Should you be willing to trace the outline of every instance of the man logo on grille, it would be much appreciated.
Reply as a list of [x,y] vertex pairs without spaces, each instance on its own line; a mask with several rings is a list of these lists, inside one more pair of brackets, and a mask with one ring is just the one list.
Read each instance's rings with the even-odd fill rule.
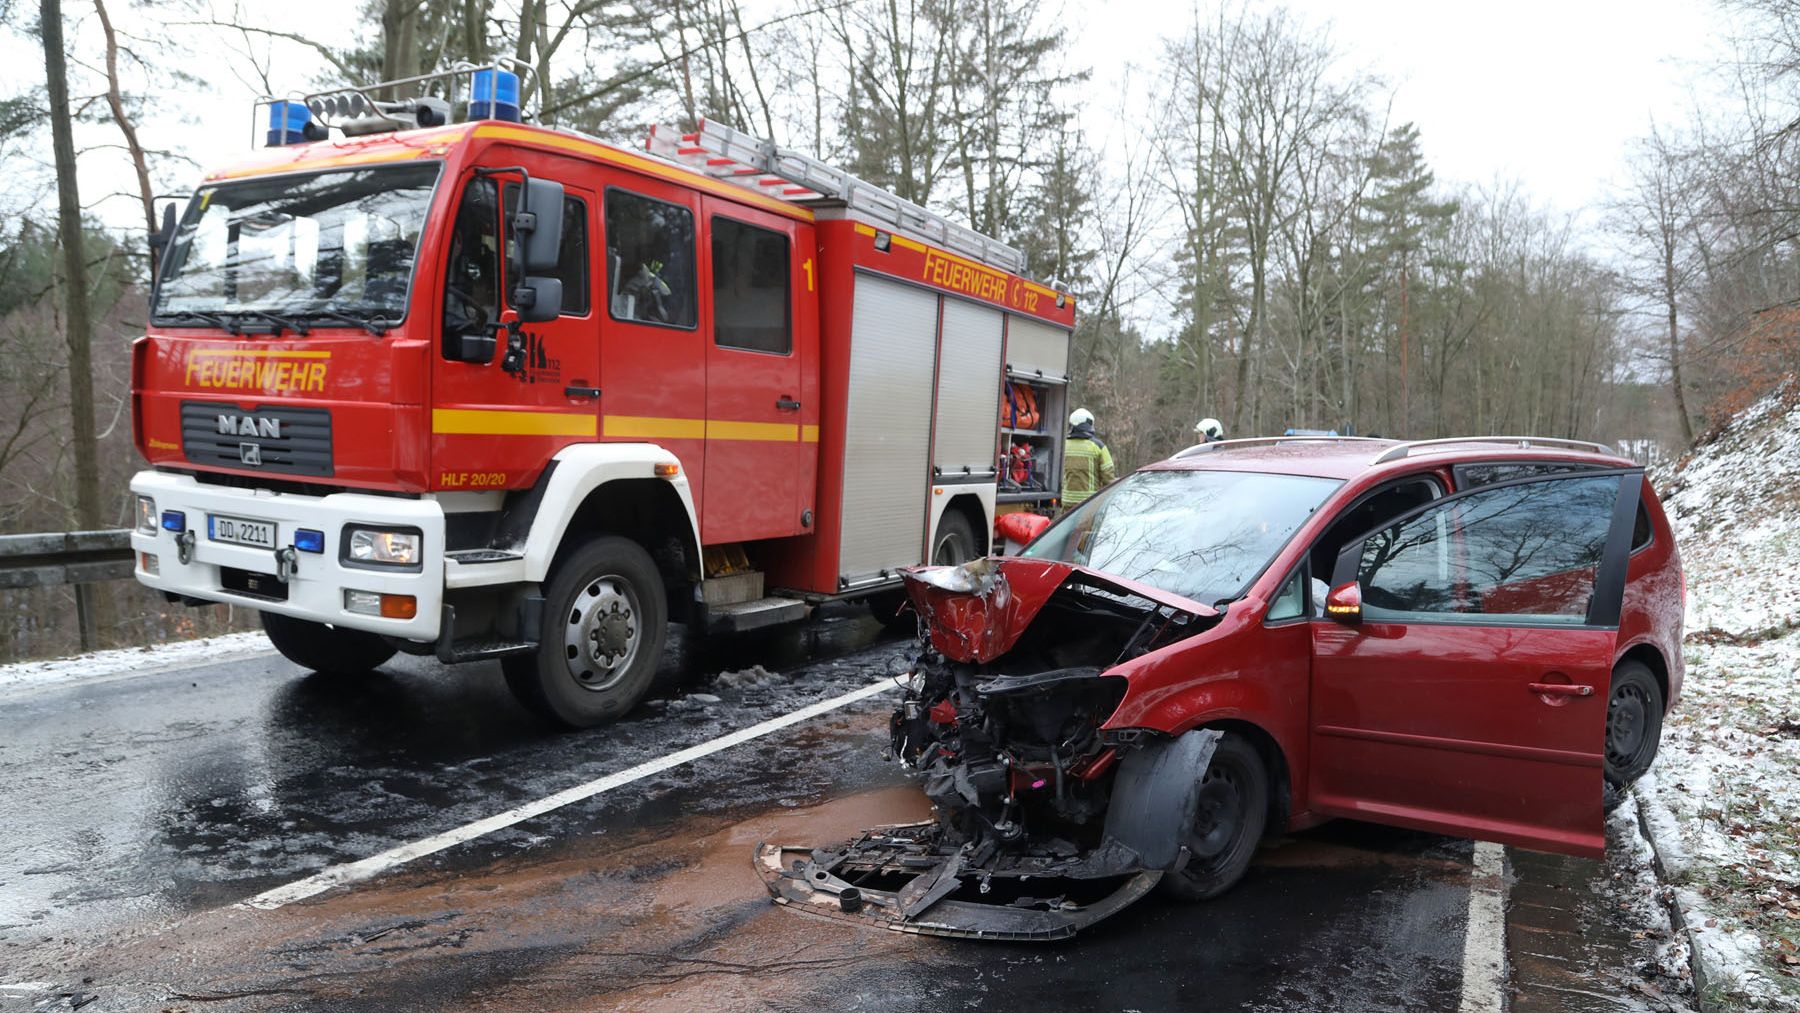
[[239,444],[239,450],[241,463],[248,466],[262,466],[260,444],[245,442]]

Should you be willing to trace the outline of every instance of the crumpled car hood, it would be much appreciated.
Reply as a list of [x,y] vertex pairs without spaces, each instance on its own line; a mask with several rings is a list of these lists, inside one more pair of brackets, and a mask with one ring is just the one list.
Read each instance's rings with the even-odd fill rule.
[[1067,562],[1011,557],[985,557],[957,566],[922,566],[903,570],[904,585],[912,603],[927,623],[933,649],[949,660],[977,664],[993,660],[1010,650],[1052,596],[1067,584],[1076,583],[1116,593],[1141,597],[1198,617],[1218,616],[1216,609],[1170,592]]

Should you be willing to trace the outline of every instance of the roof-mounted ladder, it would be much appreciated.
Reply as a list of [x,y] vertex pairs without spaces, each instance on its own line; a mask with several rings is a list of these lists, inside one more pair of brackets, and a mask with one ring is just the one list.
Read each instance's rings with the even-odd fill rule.
[[645,143],[645,150],[711,176],[804,206],[840,204],[865,217],[1011,273],[1022,273],[1027,266],[1024,253],[822,161],[713,121],[701,120],[698,131],[682,133],[668,126],[653,126]]

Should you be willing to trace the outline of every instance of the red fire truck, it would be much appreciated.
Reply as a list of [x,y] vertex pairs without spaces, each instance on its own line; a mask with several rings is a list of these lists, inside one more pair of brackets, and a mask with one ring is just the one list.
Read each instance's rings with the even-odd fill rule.
[[[800,618],[815,603],[859,597],[897,604],[898,570],[922,562],[954,562],[988,551],[996,514],[1055,496],[1073,298],[1026,279],[1019,252],[818,161],[710,122],[690,134],[654,129],[643,152],[518,121],[516,79],[491,66],[454,72],[470,85],[469,120],[453,124],[444,99],[391,100],[395,83],[269,102],[269,143],[246,161],[213,173],[156,240],[165,247],[148,333],[133,345],[132,406],[136,445],[150,466],[135,477],[137,578],[175,600],[256,607],[273,644],[297,664],[327,672],[365,671],[404,651],[456,662],[497,657],[516,696],[563,725],[591,725],[628,711],[653,685],[668,620],[739,630]],[[1029,416],[1007,408],[1030,395]]]

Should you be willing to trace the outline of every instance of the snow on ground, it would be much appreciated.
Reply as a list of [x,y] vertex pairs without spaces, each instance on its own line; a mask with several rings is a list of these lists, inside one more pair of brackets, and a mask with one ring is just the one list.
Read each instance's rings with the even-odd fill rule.
[[1686,681],[1681,700],[1664,728],[1662,749],[1654,769],[1635,790],[1646,827],[1654,839],[1709,981],[1703,997],[1722,1009],[1800,1009],[1800,749],[1800,702],[1795,693],[1800,664],[1800,385],[1800,378],[1743,413],[1731,426],[1656,484],[1671,515],[1688,580]]
[[101,651],[68,658],[24,662],[0,666],[0,698],[27,692],[47,685],[115,678],[194,665],[228,660],[274,650],[264,634],[259,631],[234,633],[210,638],[172,642],[144,647]]

